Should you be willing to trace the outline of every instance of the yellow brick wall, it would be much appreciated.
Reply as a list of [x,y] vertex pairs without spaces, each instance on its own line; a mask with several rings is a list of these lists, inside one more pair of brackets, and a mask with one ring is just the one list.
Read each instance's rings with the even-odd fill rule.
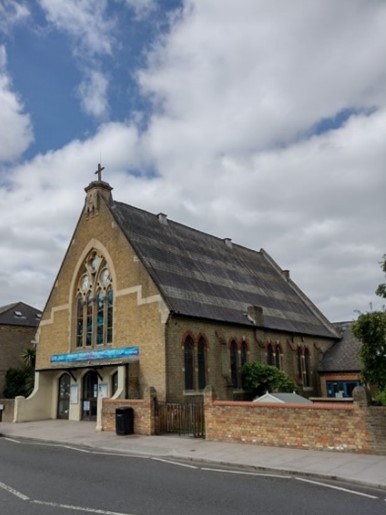
[[37,369],[49,368],[51,354],[64,353],[78,350],[75,346],[75,322],[74,302],[79,268],[93,247],[102,252],[108,263],[113,278],[114,300],[113,348],[138,346],[140,350],[140,384],[141,390],[148,386],[155,386],[161,397],[165,395],[165,339],[164,335],[165,307],[153,282],[114,220],[106,204],[102,201],[97,215],[90,217],[83,215],[80,219],[63,261],[40,323],[37,357]]
[[[184,359],[183,344],[187,335],[192,337],[196,349],[199,339],[202,335],[207,343],[206,363],[207,383],[214,387],[219,399],[232,399],[239,394],[229,385],[230,370],[229,346],[232,339],[236,341],[239,347],[242,341],[246,341],[248,348],[248,362],[257,361],[267,362],[266,347],[268,343],[280,345],[283,355],[282,359],[283,369],[292,379],[296,380],[297,374],[297,346],[308,348],[310,353],[311,377],[311,384],[308,388],[304,388],[299,384],[300,393],[306,396],[320,395],[320,387],[317,369],[322,350],[324,352],[332,345],[332,341],[320,338],[302,337],[294,337],[289,334],[258,330],[252,327],[244,327],[228,324],[223,324],[207,321],[184,318],[176,316],[171,317],[167,326],[167,348],[168,402],[176,402],[188,399],[188,395],[182,395],[184,388]],[[225,356],[225,369],[221,362]]]

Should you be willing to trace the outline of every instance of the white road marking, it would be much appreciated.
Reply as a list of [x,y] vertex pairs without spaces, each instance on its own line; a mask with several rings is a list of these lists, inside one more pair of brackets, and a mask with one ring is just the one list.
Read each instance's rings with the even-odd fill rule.
[[373,499],[378,499],[378,496],[376,496],[368,494],[345,488],[336,486],[321,482],[310,480],[304,478],[296,477],[295,479],[300,481],[309,483],[341,491],[361,496]]
[[64,445],[59,445],[59,447],[67,448],[68,449],[77,451],[85,453],[90,453],[94,452],[92,450],[88,450],[84,449],[62,444]]
[[55,508],[69,509],[69,510],[85,512],[89,513],[93,513],[101,515],[134,515],[132,514],[119,512],[115,512],[107,510],[97,509],[78,506],[69,505],[58,503],[35,500],[30,501],[36,504],[54,507]]
[[1,488],[8,492],[25,501],[30,499],[30,498],[17,490],[9,486],[4,483],[0,482],[0,488]]
[[165,463],[171,464],[183,467],[197,470],[199,467],[174,461],[160,458],[152,457],[151,459],[155,461],[159,461]]
[[8,437],[4,437],[5,440],[9,441],[14,443],[21,444],[21,442],[12,438]]
[[201,470],[208,471],[218,472],[222,473],[235,474],[253,476],[264,477],[279,478],[288,479],[292,477],[288,475],[283,475],[267,473],[243,472],[245,471],[229,470],[224,469],[208,468],[202,467]]

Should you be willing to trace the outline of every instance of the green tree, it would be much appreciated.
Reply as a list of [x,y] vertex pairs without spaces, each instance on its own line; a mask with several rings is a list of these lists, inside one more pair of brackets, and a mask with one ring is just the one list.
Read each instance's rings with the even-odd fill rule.
[[242,369],[243,388],[255,396],[260,396],[267,392],[290,392],[297,391],[297,387],[294,381],[291,380],[287,374],[273,366],[268,365],[260,362],[251,362],[244,365]]
[[28,396],[32,393],[34,386],[35,369],[36,357],[36,348],[28,348],[22,352],[22,356],[21,356],[24,363],[24,368],[26,376],[25,384],[26,390],[26,396]]
[[[361,374],[365,383],[386,392],[386,313],[384,309],[383,311],[372,311],[361,314],[353,325],[353,333],[358,340],[362,342],[362,347],[360,353],[360,357],[362,364]],[[386,298],[386,284],[380,284],[376,290],[376,294],[381,297]],[[384,254],[381,264],[382,269],[386,274],[386,254]]]
[[5,398],[13,398],[17,396],[27,396],[26,382],[27,378],[27,374],[25,368],[11,368],[7,370],[5,378],[5,386],[3,394]]
[[19,368],[10,368],[6,373],[5,382],[5,386],[3,394],[5,398],[13,398],[17,396],[22,396],[27,397],[32,393],[34,386],[35,365],[36,357],[36,350],[33,348],[29,348],[24,350],[21,356],[24,366]]

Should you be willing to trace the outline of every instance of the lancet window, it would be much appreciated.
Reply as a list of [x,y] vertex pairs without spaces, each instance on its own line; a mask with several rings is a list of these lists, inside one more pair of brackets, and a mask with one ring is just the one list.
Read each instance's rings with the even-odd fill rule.
[[76,297],[76,347],[91,347],[104,345],[112,343],[113,333],[113,310],[114,296],[112,280],[109,268],[106,261],[100,253],[94,251],[89,254],[84,263],[79,274]]

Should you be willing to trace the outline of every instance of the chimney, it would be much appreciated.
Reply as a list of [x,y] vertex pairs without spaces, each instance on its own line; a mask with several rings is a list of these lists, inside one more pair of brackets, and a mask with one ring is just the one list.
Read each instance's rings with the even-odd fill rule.
[[284,277],[287,281],[290,279],[290,271],[288,270],[282,270],[282,273]]
[[162,225],[168,225],[167,216],[167,215],[163,213],[159,213],[157,216],[157,217],[159,221]]
[[247,306],[247,311],[246,315],[249,320],[253,323],[258,326],[264,326],[264,320],[263,307],[250,305],[251,306]]
[[224,238],[225,245],[229,248],[232,249],[232,240],[229,238]]

